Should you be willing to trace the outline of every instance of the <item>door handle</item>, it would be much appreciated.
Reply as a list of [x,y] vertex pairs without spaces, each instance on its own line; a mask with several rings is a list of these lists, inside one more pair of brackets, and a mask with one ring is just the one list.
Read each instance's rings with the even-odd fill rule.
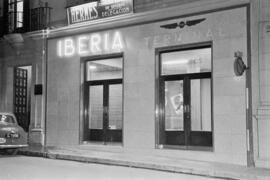
[[190,111],[190,105],[184,105],[184,113],[189,113]]
[[107,115],[108,111],[108,106],[105,106],[104,109],[104,113],[106,113]]
[[190,111],[190,105],[187,105],[187,113],[191,112]]

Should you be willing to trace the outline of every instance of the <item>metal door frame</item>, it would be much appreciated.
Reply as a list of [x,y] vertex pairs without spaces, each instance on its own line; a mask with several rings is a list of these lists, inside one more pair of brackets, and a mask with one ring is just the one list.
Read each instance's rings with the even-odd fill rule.
[[[184,145],[180,145],[187,148],[189,148],[186,146],[192,146],[191,141],[192,132],[196,132],[191,130],[191,86],[190,84],[191,80],[198,79],[210,79],[211,81],[211,72],[207,72],[203,73],[184,74],[174,75],[165,75],[160,77],[160,91],[161,95],[160,99],[162,103],[161,106],[161,112],[164,112],[163,113],[160,119],[160,134],[164,135],[159,137],[159,142],[165,146],[166,146],[164,138],[165,138],[165,109],[165,105],[164,101],[165,97],[164,95],[165,89],[165,82],[172,81],[183,81],[183,92],[184,112],[183,116],[184,122],[184,129],[183,131],[185,139],[184,141]],[[211,116],[211,122],[212,120],[212,114]],[[211,100],[212,102],[212,98],[211,96]],[[211,110],[212,112],[212,108],[211,106]]]
[[[89,90],[91,86],[102,86],[103,88],[103,121],[102,138],[101,138],[104,144],[105,144],[108,142],[109,132],[108,134],[109,126],[109,110],[108,112],[109,106],[109,86],[112,85],[117,84],[121,84],[122,86],[122,79],[113,79],[111,80],[101,80],[89,81],[85,82],[85,89],[84,93],[85,101],[85,109],[86,109],[84,122],[84,139],[88,139],[85,136],[88,133],[86,133],[89,129],[89,105]],[[123,128],[120,130],[123,131]]]
[[[213,133],[214,135],[213,126],[213,88],[212,71],[204,73],[205,72],[197,73],[184,74],[168,75],[161,75],[161,54],[171,52],[188,50],[192,50],[204,48],[211,48],[211,51],[213,51],[212,41],[206,41],[208,42],[203,42],[191,44],[176,46],[157,48],[155,52],[156,58],[156,109],[158,113],[156,113],[156,148],[166,148],[179,149],[198,150],[202,150],[213,151],[214,144],[214,140]],[[210,78],[211,82],[211,127],[212,145],[211,147],[197,146],[191,146],[187,144],[183,146],[179,145],[175,146],[176,145],[164,145],[164,133],[162,129],[164,126],[165,114],[164,107],[164,103],[162,99],[164,95],[162,88],[164,81],[169,80],[179,80],[187,78],[187,77],[191,79],[199,79]],[[187,129],[191,129],[185,134],[190,134],[192,128],[188,128],[190,125],[190,123],[192,121],[184,123]],[[213,52],[211,52],[211,65],[213,68]],[[185,141],[189,142],[188,136]],[[189,114],[185,113],[185,117]]]

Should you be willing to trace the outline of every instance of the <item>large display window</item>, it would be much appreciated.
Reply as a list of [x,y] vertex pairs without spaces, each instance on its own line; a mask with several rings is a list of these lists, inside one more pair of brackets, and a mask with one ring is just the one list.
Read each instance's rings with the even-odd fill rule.
[[122,109],[122,79],[123,61],[122,57],[115,57],[117,58],[95,59],[90,61],[86,61],[85,66],[86,75],[85,79],[84,94],[85,107],[84,128],[84,137],[83,141],[88,142],[103,142],[105,145],[109,142],[116,142],[121,143],[122,141],[123,118]]
[[207,43],[207,44],[193,46],[185,48],[180,48],[167,49],[159,51],[159,64],[160,68],[159,83],[159,100],[160,104],[159,125],[159,147],[182,147],[187,149],[201,147],[199,148],[209,149],[213,146],[212,133],[212,85],[212,70],[212,51],[211,44]]

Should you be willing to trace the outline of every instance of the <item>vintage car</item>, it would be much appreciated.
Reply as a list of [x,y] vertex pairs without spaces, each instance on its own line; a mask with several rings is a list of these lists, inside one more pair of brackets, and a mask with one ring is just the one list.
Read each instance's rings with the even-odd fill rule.
[[26,147],[28,146],[27,141],[27,134],[18,124],[15,115],[11,113],[0,112],[0,151],[1,153],[12,154],[16,154],[19,148]]

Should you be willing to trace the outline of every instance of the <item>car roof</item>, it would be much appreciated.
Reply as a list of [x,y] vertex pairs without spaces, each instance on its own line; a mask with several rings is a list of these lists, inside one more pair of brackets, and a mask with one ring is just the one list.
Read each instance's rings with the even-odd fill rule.
[[12,116],[17,122],[16,115],[15,117],[14,113],[8,112],[0,112],[0,115],[7,115]]
[[9,112],[0,112],[0,116],[1,114],[4,115],[9,115],[14,116],[14,114]]
[[8,115],[13,117],[15,121],[16,125],[18,123],[15,115],[13,114],[15,113],[7,112],[0,112],[0,115]]

